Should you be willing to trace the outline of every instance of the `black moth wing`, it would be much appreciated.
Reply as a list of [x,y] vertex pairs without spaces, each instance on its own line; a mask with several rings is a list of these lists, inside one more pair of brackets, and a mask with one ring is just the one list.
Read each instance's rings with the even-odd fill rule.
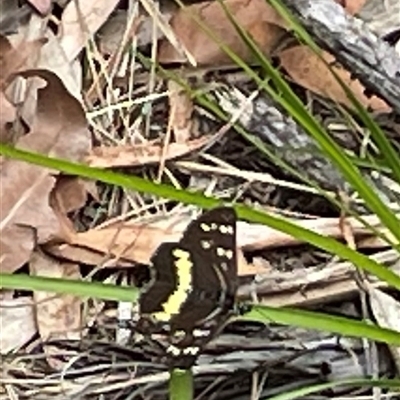
[[[192,275],[192,290],[183,304],[178,315],[173,316],[170,321],[171,331],[183,331],[190,334],[197,327],[205,328],[209,325],[219,325],[230,315],[226,315],[233,309],[238,284],[237,279],[236,223],[236,214],[233,208],[225,207],[219,207],[203,214],[189,224],[179,244],[181,248],[189,249],[193,262]],[[216,330],[211,327],[210,332]]]
[[176,275],[174,258],[172,254],[177,245],[176,243],[163,243],[158,248],[151,258],[153,276],[146,289],[141,294],[138,302],[140,315],[149,315],[158,312],[162,312],[163,310],[162,306],[173,292],[177,285],[177,275]]

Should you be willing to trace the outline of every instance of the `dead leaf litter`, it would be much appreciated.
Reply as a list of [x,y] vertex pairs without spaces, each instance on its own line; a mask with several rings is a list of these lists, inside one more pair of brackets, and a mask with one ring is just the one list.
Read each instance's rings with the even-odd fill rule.
[[[221,43],[235,53],[258,75],[261,71],[256,59],[218,1],[186,2],[182,9],[172,1],[142,0],[138,3],[111,1],[30,0],[25,2],[3,1],[0,24],[0,145],[6,145],[99,168],[122,172],[247,205],[290,220],[304,228],[343,242],[400,275],[400,264],[395,239],[376,215],[370,213],[333,164],[326,158],[309,135],[250,79],[221,48]],[[0,273],[6,273],[141,286],[148,282],[150,257],[161,243],[177,241],[199,210],[153,196],[76,177],[2,156],[0,160]],[[130,328],[123,336],[120,315],[127,315],[133,324],[137,318],[136,309],[122,304],[68,294],[0,288],[0,400],[63,398],[141,399],[143,394],[165,399],[168,375],[152,361],[153,347],[133,343]],[[354,0],[314,3],[336,11],[337,21],[347,21],[346,29],[360,24],[354,16],[365,21],[366,30],[349,29],[354,45],[350,52],[334,52],[328,37],[321,41],[323,60],[296,40],[288,24],[271,5],[262,0],[225,0],[224,6],[272,62],[342,148],[361,155],[369,137],[368,129],[356,118],[355,107],[333,75],[338,75],[362,105],[368,108],[395,146],[400,144],[400,127],[394,116],[400,106],[394,95],[399,78],[390,72],[400,63],[396,49],[400,42],[389,44],[385,39],[399,29],[397,1]],[[238,398],[264,398],[314,384],[353,377],[392,376],[399,372],[399,348],[332,334],[273,324],[267,325],[236,320],[208,345],[193,370],[198,398]],[[375,322],[382,327],[398,330],[399,296],[371,274],[356,275],[354,265],[275,229],[241,220],[237,224],[238,265],[240,282],[238,298],[272,306],[295,306]],[[398,214],[399,187],[391,177],[365,170],[361,172],[375,192]],[[371,67],[368,77],[351,68],[353,51],[364,48],[358,37],[376,41],[375,55],[384,54],[383,63]],[[322,398],[372,396],[369,388],[337,387]],[[344,215],[332,204],[338,200],[347,202],[360,216]],[[250,133],[251,141],[246,140],[232,128],[237,121]],[[378,89],[374,76],[384,76],[385,85]],[[271,152],[269,158],[258,148],[259,144]]]

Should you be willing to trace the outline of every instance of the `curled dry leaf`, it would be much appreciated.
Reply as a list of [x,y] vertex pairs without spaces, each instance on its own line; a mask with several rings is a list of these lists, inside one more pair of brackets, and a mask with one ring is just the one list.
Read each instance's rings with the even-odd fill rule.
[[208,136],[183,143],[172,143],[168,144],[166,151],[163,155],[163,146],[159,144],[131,145],[107,147],[97,147],[92,150],[91,154],[85,158],[86,163],[93,167],[105,168],[134,166],[158,163],[164,154],[166,160],[174,159],[194,151],[209,143],[210,137]]
[[[355,109],[352,103],[329,69],[319,57],[310,49],[304,46],[296,46],[279,52],[279,57],[281,64],[295,82],[317,94],[330,99],[335,102],[339,103],[346,106],[351,109]],[[334,65],[335,61],[335,57],[326,52],[322,52],[322,56],[344,83],[353,93],[360,103],[366,107],[370,107],[374,111],[383,113],[391,111],[391,108],[382,100],[376,96],[368,97],[363,93],[365,89],[358,80],[352,78],[350,73],[343,68]]]
[[58,179],[50,195],[50,205],[57,217],[59,222],[60,228],[57,239],[57,243],[64,240],[68,242],[75,231],[74,224],[69,218],[67,214],[82,208],[85,204],[89,193],[93,192],[92,196],[96,199],[95,182],[91,181],[87,181],[77,177],[67,176],[61,176]]
[[[81,298],[68,294],[57,294],[52,292],[34,291],[34,297],[36,308],[36,317],[38,329],[41,338],[44,343],[51,339],[60,339],[79,340],[81,333]],[[30,264],[31,274],[38,276],[43,276],[55,278],[72,279],[77,280],[81,279],[78,265],[69,263],[59,263],[54,259],[46,256],[36,251],[32,256]],[[60,369],[59,361],[51,356],[58,354],[60,349],[44,344],[44,348],[46,353],[48,362],[53,368]]]
[[34,305],[32,299],[27,297],[18,297],[20,298],[0,299],[0,354],[6,354],[21,347],[27,343],[37,332],[36,323],[34,315]]
[[[49,170],[12,159],[6,159],[1,163],[0,178],[0,209],[2,210],[0,224],[0,254],[2,254],[1,268],[2,272],[13,272],[28,261],[36,240],[40,243],[44,243],[52,237],[56,235],[59,230],[59,224],[55,215],[49,204],[49,195],[55,183],[54,172]],[[38,91],[37,112],[35,120],[28,134],[17,141],[17,147],[44,154],[76,161],[80,161],[90,148],[90,136],[86,126],[86,119],[81,105],[74,97],[69,94],[58,77],[49,71],[37,70],[32,70],[18,73],[24,77],[39,77],[45,80],[47,85]]]
[[[215,39],[207,34],[192,16],[196,16],[207,28],[211,30],[217,39],[223,43],[244,60],[249,62],[253,59],[248,47],[243,41],[219,2],[211,1],[191,5],[183,9],[179,9],[171,19],[170,24],[179,41],[188,49],[198,63],[204,65],[217,65],[231,62],[230,57],[221,50],[220,45]],[[252,36],[264,54],[268,55],[286,32],[283,28],[286,24],[276,11],[263,0],[228,0],[223,3],[231,13],[238,24]],[[165,38],[159,45],[159,61],[163,63],[186,62],[182,57]]]
[[60,176],[57,182],[52,193],[52,197],[54,198],[54,202],[58,204],[58,208],[62,213],[67,214],[73,211],[75,211],[81,208],[85,205],[87,198],[88,192],[88,188],[85,180],[77,177],[67,176]]

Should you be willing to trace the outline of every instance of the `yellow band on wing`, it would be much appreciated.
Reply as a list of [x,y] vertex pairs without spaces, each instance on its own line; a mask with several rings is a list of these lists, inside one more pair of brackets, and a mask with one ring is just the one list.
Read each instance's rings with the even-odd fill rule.
[[172,253],[175,258],[174,264],[176,268],[177,284],[177,288],[168,298],[166,302],[162,305],[163,311],[151,314],[156,320],[166,322],[170,320],[172,316],[178,314],[181,306],[186,300],[188,295],[192,288],[192,275],[191,271],[193,264],[191,260],[189,252],[178,248],[175,248]]

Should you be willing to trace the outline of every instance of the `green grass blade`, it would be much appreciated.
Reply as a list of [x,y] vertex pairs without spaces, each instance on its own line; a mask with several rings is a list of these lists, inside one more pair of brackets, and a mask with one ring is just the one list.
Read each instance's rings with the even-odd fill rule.
[[[193,204],[205,208],[215,207],[225,203],[219,200],[207,197],[199,193],[190,192],[162,184],[157,184],[138,177],[125,175],[63,160],[34,153],[4,145],[0,145],[0,154],[67,173],[101,181],[105,183],[112,184],[155,195],[188,204]],[[274,216],[237,204],[235,208],[239,216],[251,222],[259,222],[307,242],[354,263],[358,267],[371,273],[400,291],[400,277],[388,269],[366,256],[353,250],[337,241],[331,238],[325,237],[303,228],[283,218]]]
[[0,273],[0,288],[5,288],[23,290],[52,292],[61,294],[66,293],[82,297],[100,298],[106,300],[114,300],[130,302],[136,302],[140,291],[135,287],[122,287],[109,284],[56,278],[52,278],[43,276],[32,276],[21,274],[14,274]]
[[319,384],[310,386],[304,388],[298,389],[291,391],[275,396],[267,398],[261,398],[264,400],[292,400],[300,398],[319,392],[338,387],[347,386],[354,387],[352,386],[371,387],[377,387],[389,389],[400,390],[400,380],[396,379],[348,379],[350,380],[345,380]]
[[312,50],[329,69],[348,97],[356,109],[359,117],[371,133],[380,150],[380,154],[386,159],[388,165],[391,169],[395,179],[400,183],[400,158],[382,130],[377,123],[373,120],[371,116],[362,104],[358,100],[353,93],[321,55],[321,50],[317,45],[313,39],[282,2],[275,0],[267,0],[280,14],[284,18],[285,18],[291,28],[301,40],[304,43]]
[[248,313],[240,319],[258,320],[265,323],[272,322],[328,332],[361,338],[365,338],[376,341],[400,346],[400,332],[385,328],[380,327],[371,323],[364,321],[353,320],[345,317],[334,316],[317,312],[290,308],[288,307],[277,308],[260,305],[254,305],[249,313]]
[[194,393],[193,379],[193,375],[191,370],[185,370],[175,369],[170,373],[169,388],[169,400],[192,400]]

